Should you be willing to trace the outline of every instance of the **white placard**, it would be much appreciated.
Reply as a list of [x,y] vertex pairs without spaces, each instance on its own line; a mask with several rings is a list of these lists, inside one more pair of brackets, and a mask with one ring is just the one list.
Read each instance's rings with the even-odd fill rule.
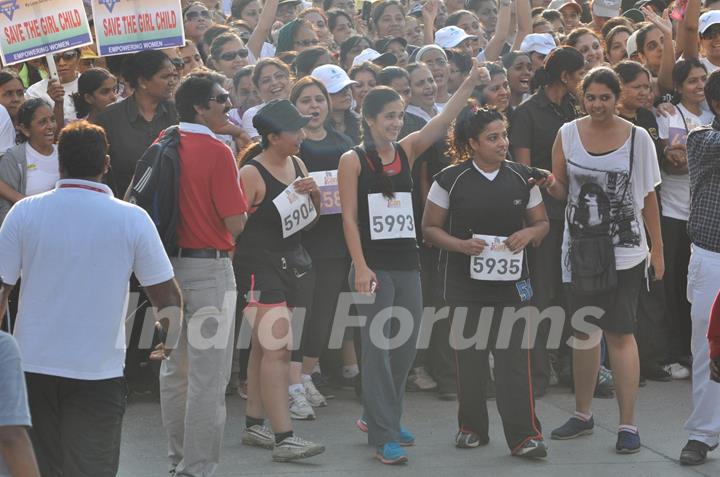
[[295,190],[294,183],[289,185],[286,189],[273,200],[273,202],[279,212],[284,239],[298,232],[314,221],[313,220],[318,216],[309,194],[298,194]]
[[516,254],[511,251],[505,244],[507,237],[473,234],[473,238],[484,240],[487,244],[481,254],[476,256],[471,256],[470,267],[470,275],[472,279],[490,281],[516,281],[521,278],[522,272],[524,254],[524,250]]
[[314,179],[320,191],[321,198],[320,203],[320,215],[332,215],[341,213],[341,206],[339,189],[338,185],[337,170],[329,170],[325,171],[310,172],[308,175]]
[[368,195],[368,204],[371,238],[373,240],[384,240],[391,239],[412,238],[416,237],[412,200],[411,192],[396,192],[393,198],[389,199],[382,194],[378,193]]

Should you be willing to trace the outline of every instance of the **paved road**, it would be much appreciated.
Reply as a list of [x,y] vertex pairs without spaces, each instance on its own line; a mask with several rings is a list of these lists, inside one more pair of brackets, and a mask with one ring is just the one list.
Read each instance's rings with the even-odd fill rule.
[[[614,451],[617,420],[616,400],[595,400],[595,434],[572,441],[549,441],[549,457],[543,462],[530,462],[509,456],[494,401],[489,403],[491,426],[491,441],[488,446],[469,450],[457,450],[452,443],[455,431],[456,403],[439,401],[431,394],[407,394],[404,424],[416,434],[417,444],[409,450],[410,464],[398,467],[384,466],[373,459],[372,449],[366,445],[365,435],[354,428],[354,421],[362,409],[351,392],[340,391],[329,407],[318,410],[318,421],[297,423],[296,430],[300,436],[325,443],[326,453],[302,463],[290,464],[271,463],[270,452],[240,445],[244,403],[239,397],[230,397],[228,401],[229,420],[227,425],[221,462],[217,475],[221,477],[262,475],[271,476],[442,476],[517,476],[521,477],[556,476],[648,477],[667,476],[720,476],[720,451],[712,452],[706,465],[690,468],[679,466],[677,459],[686,438],[682,426],[691,409],[690,382],[651,383],[640,391],[638,417],[643,448],[640,453],[629,456],[618,456]],[[165,439],[161,424],[159,403],[134,402],[128,405],[124,423],[120,469],[121,477],[155,477],[167,475]],[[554,387],[536,406],[546,434],[554,427],[563,423],[573,409],[573,395]]]

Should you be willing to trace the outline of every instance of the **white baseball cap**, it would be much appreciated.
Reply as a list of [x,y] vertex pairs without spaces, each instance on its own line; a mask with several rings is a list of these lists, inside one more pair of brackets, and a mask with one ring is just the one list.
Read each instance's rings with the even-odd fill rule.
[[626,49],[628,57],[629,58],[638,51],[637,44],[637,38],[639,30],[634,31],[628,38],[626,45]]
[[331,64],[327,64],[317,67],[312,71],[311,75],[322,82],[330,94],[334,94],[339,92],[348,86],[353,84],[357,84],[357,82],[350,79],[345,71],[338,66]]
[[536,52],[546,56],[552,51],[557,48],[555,41],[552,35],[548,33],[533,33],[527,35],[523,40],[520,47],[520,52],[527,53]]
[[716,10],[711,10],[699,16],[699,33],[702,34],[710,27],[715,24],[720,24],[720,11]]
[[393,65],[397,63],[397,58],[391,53],[384,53],[382,54],[371,48],[366,48],[353,59],[352,66],[359,65],[366,62],[371,62],[387,66]]
[[477,39],[477,36],[469,35],[462,29],[456,26],[447,26],[438,30],[435,34],[435,44],[436,44],[443,48],[453,48],[457,46],[466,39]]
[[592,11],[595,16],[605,18],[610,18],[615,17],[620,15],[621,4],[621,0],[594,0],[592,4]]
[[560,11],[567,6],[569,6],[576,10],[580,15],[582,12],[582,7],[578,4],[573,1],[569,0],[552,0],[547,8]]

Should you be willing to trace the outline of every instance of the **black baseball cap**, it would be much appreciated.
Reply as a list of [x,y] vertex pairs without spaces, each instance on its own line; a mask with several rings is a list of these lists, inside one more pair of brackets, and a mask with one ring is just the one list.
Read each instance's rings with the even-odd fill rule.
[[253,127],[262,135],[285,131],[296,131],[306,126],[313,117],[301,115],[294,105],[287,99],[275,100],[270,101],[260,108],[253,118]]

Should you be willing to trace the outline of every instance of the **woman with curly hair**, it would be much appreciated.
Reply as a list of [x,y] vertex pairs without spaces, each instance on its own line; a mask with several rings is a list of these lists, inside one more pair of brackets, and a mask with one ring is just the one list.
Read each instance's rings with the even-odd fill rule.
[[451,154],[455,163],[436,176],[429,192],[422,223],[424,239],[441,249],[440,269],[444,277],[442,291],[454,322],[464,313],[463,336],[471,336],[485,320],[490,339],[486,348],[456,346],[458,372],[459,428],[454,441],[457,448],[473,448],[489,443],[486,401],[489,350],[493,353],[498,408],[512,455],[524,457],[546,457],[547,451],[535,413],[530,371],[530,350],[522,348],[522,333],[512,332],[509,343],[501,344],[498,338],[502,312],[507,307],[520,307],[532,298],[529,270],[524,250],[529,245],[538,245],[550,229],[540,191],[532,178],[544,172],[506,159],[509,145],[505,117],[495,109],[483,109],[474,101],[458,115],[451,133]]

